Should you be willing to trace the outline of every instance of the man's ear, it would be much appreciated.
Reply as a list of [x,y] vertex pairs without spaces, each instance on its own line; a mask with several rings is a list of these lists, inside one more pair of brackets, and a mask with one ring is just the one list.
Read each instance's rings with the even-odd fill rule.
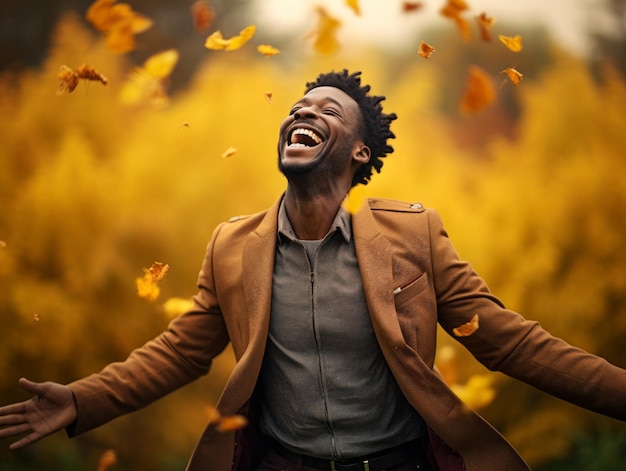
[[371,153],[370,148],[362,143],[359,143],[357,147],[354,155],[354,159],[360,164],[365,164],[370,161]]

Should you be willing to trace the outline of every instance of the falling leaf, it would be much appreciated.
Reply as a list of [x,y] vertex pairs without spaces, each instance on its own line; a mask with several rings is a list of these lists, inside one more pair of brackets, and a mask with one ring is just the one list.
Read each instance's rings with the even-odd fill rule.
[[423,6],[423,2],[404,2],[402,5],[402,9],[404,13],[408,13],[413,12],[420,10]]
[[431,57],[431,56],[435,51],[435,49],[430,45],[424,41],[422,40],[419,47],[418,54],[422,57],[426,58],[427,59]]
[[466,384],[462,385],[458,384],[454,384],[450,386],[451,390],[466,404],[473,409],[480,409],[485,407],[492,402],[496,395],[496,391],[493,386],[493,380],[492,376],[483,374],[477,374],[470,377]]
[[164,312],[168,318],[172,319],[189,310],[194,307],[194,303],[192,299],[175,297],[171,297],[163,305]]
[[117,463],[117,455],[115,450],[109,449],[104,452],[100,457],[98,462],[97,471],[108,471],[110,467]]
[[185,128],[190,128],[190,124],[186,122],[182,124],[178,127],[178,129]]
[[143,269],[144,273],[143,277],[136,279],[136,284],[138,295],[143,298],[153,301],[157,299],[160,293],[160,289],[157,283],[162,280],[169,270],[169,265],[159,262],[154,262],[149,269],[145,268]]
[[198,32],[203,33],[207,31],[213,23],[214,17],[214,12],[211,6],[208,1],[202,0],[197,0],[191,5],[190,10],[193,22],[194,27]]
[[448,0],[447,4],[439,10],[441,15],[454,21],[461,36],[465,41],[469,41],[471,38],[471,33],[468,21],[460,15],[469,8],[466,2],[462,0]]
[[239,49],[255,35],[256,28],[254,25],[250,25],[242,30],[238,35],[228,39],[224,39],[221,32],[219,30],[210,35],[205,42],[205,48],[212,50],[218,50],[231,51]]
[[131,72],[129,80],[124,85],[120,93],[120,100],[125,104],[134,104],[147,102],[155,106],[161,106],[167,103],[166,82],[178,61],[179,55],[177,49],[170,49],[155,54],[151,56],[145,61],[143,66],[136,68]]
[[235,431],[244,427],[248,424],[248,420],[243,415],[236,415],[222,416],[216,408],[211,406],[207,406],[206,409],[210,424],[214,424],[218,431],[223,432]]
[[491,42],[491,29],[495,22],[495,18],[490,16],[483,12],[483,13],[476,17],[476,20],[479,26],[482,41]]
[[32,317],[35,322],[39,322],[40,321],[40,317],[39,314],[35,313],[33,313]]
[[160,289],[158,285],[153,278],[149,272],[145,272],[143,276],[136,279],[136,283],[137,293],[139,297],[146,299],[150,301],[155,301],[158,297],[160,293]]
[[236,154],[238,150],[236,147],[230,146],[228,149],[221,154],[221,158],[224,159],[228,158]]
[[155,261],[149,269],[143,269],[152,275],[153,280],[157,282],[162,280],[169,270],[169,266],[170,265]]
[[268,103],[272,104],[272,96],[273,96],[272,92],[265,92],[264,94],[265,98],[268,102]]
[[257,47],[257,51],[267,57],[273,56],[279,54],[280,52],[279,50],[270,45],[268,45],[262,44]]
[[335,53],[339,48],[339,43],[336,37],[337,30],[341,25],[340,21],[330,16],[325,9],[321,7],[317,7],[318,21],[317,27],[312,34],[315,38],[314,47],[316,51],[322,54],[329,55]]
[[478,330],[479,327],[478,314],[475,314],[470,321],[460,326],[453,329],[454,335],[458,337],[466,337],[471,335]]
[[5,248],[7,247],[7,243],[3,240],[0,240],[0,248]]
[[117,53],[125,53],[134,50],[136,45],[134,35],[145,31],[152,27],[153,23],[152,20],[134,11],[130,5],[126,3],[115,4],[116,0],[96,0],[88,9],[85,16],[95,29],[104,33],[107,47],[110,51]]
[[512,37],[501,35],[499,35],[499,40],[509,49],[514,52],[519,52],[523,49],[522,41],[522,37],[519,35]]
[[502,71],[503,74],[504,72],[515,86],[519,85],[523,77],[523,74],[522,74],[514,68],[508,68]]
[[492,103],[496,99],[496,94],[494,86],[490,76],[484,70],[477,66],[471,66],[469,72],[462,98],[459,104],[459,109],[462,114],[468,114],[478,112]]
[[362,15],[361,14],[359,3],[359,0],[345,0],[346,5],[353,10],[354,13],[358,16]]
[[108,79],[92,67],[86,64],[84,64],[74,70],[65,65],[62,65],[57,76],[61,81],[57,89],[57,95],[60,95],[66,91],[70,93],[77,87],[80,80],[81,79],[88,81],[97,81],[106,86],[108,83]]

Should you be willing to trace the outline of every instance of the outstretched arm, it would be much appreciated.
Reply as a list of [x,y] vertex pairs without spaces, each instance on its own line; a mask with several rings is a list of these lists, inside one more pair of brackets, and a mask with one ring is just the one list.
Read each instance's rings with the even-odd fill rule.
[[20,386],[27,392],[36,395],[30,399],[22,402],[0,407],[0,438],[4,438],[24,434],[25,436],[11,444],[9,448],[15,450],[31,444],[49,435],[70,425],[78,417],[72,391],[66,386],[58,383],[50,382],[36,383],[21,377],[19,381]]

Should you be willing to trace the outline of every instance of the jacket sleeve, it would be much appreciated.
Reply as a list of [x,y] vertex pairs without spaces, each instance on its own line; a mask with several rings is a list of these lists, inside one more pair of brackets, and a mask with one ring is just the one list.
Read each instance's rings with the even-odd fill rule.
[[74,424],[66,429],[70,436],[78,435],[101,425],[119,416],[139,409],[207,373],[215,357],[224,350],[229,341],[227,331],[216,297],[212,269],[213,250],[221,225],[215,231],[207,249],[198,283],[198,292],[194,298],[194,307],[171,322],[165,332],[132,352],[125,361],[110,364],[100,372],[69,384],[76,401],[78,416]]
[[[439,216],[435,211],[429,210],[429,227],[432,251],[432,270],[438,308],[438,321],[447,332],[461,343],[483,364],[490,369],[502,372],[554,396],[590,410],[621,420],[626,420],[626,370],[611,364],[604,359],[572,346],[563,340],[553,336],[541,327],[538,322],[527,320],[520,315],[504,307],[500,300],[491,294],[485,282],[476,274],[468,263],[461,260],[450,241]],[[456,336],[453,329],[462,326],[471,320],[474,315],[478,315],[478,329],[469,336]]]

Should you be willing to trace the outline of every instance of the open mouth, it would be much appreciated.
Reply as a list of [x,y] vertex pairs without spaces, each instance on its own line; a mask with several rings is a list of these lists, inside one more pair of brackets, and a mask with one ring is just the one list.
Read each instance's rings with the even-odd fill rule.
[[314,147],[322,143],[324,139],[318,134],[314,131],[310,129],[306,128],[296,128],[290,133],[289,142],[289,146],[294,147]]

